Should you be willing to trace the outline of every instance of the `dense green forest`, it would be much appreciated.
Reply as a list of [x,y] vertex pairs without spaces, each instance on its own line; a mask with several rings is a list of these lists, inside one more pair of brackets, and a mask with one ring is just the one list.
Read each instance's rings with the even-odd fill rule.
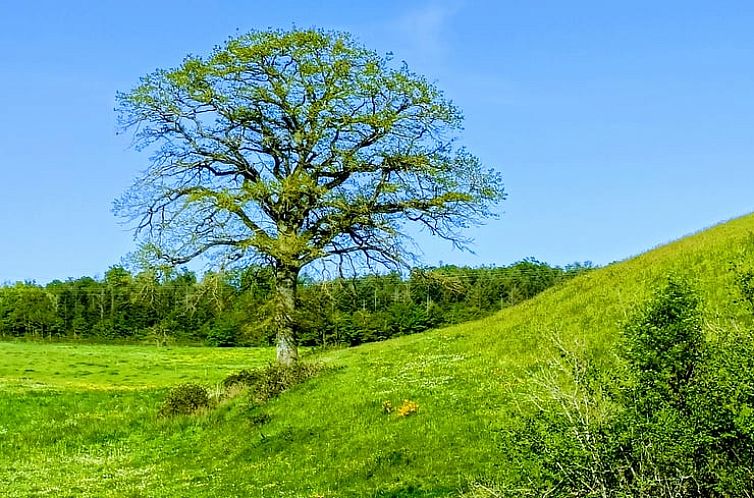
[[[272,342],[270,302],[274,281],[271,269],[259,266],[223,273],[208,273],[201,277],[186,269],[151,269],[131,272],[121,266],[113,266],[100,278],[85,277],[41,285],[29,281],[0,286],[0,337],[5,338],[36,338],[95,341],[204,343],[217,346],[264,345]],[[299,289],[299,342],[304,345],[359,344],[423,331],[430,328],[477,318],[532,297],[548,288],[593,268],[592,263],[577,263],[560,268],[530,258],[505,267],[465,267],[447,266],[414,270],[405,276],[395,273],[328,280],[303,279]]]

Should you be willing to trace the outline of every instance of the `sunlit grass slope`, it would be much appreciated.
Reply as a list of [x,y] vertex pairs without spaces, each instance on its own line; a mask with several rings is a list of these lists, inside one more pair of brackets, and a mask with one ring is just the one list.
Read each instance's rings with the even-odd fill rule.
[[[148,349],[95,346],[81,348],[35,345],[0,345],[0,358],[11,358],[9,366],[0,366],[0,486],[6,496],[346,496],[455,496],[473,481],[509,482],[521,466],[506,430],[518,414],[527,410],[555,353],[554,341],[570,349],[585,352],[606,370],[618,366],[614,350],[624,320],[670,272],[687,276],[702,296],[707,330],[747,319],[734,300],[730,265],[754,255],[754,216],[746,216],[580,277],[524,303],[483,320],[385,342],[326,353],[318,359],[334,368],[257,409],[239,396],[208,414],[164,420],[155,417],[165,386],[191,380],[211,386],[227,372],[269,361],[271,350]],[[384,400],[397,407],[406,399],[418,402],[418,413],[405,417],[383,411]]]

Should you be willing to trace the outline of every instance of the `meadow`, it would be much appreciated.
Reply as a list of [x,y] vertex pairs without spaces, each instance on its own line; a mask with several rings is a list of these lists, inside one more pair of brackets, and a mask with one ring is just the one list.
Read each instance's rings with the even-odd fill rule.
[[2,465],[0,484],[4,496],[96,496],[153,495],[143,485],[120,487],[121,480],[129,482],[134,475],[149,476],[154,465],[130,467],[135,463],[161,458],[160,439],[171,430],[157,420],[155,408],[159,403],[165,387],[184,382],[196,382],[212,386],[233,371],[265,364],[275,358],[272,349],[163,348],[143,346],[74,345],[34,343],[0,343],[0,407],[0,458]]
[[[586,358],[602,372],[618,377],[625,367],[616,351],[625,322],[670,274],[680,274],[691,282],[702,301],[704,333],[711,336],[722,327],[750,327],[751,315],[736,296],[732,266],[750,263],[754,250],[754,217],[748,215],[629,259],[583,275],[485,319],[353,348],[306,354],[306,359],[329,366],[320,375],[259,406],[242,394],[221,401],[216,408],[192,415],[161,419],[156,413],[170,385],[193,381],[219,391],[218,383],[229,373],[266,364],[275,356],[271,349],[160,348],[151,346],[89,346],[35,343],[0,343],[0,483],[4,496],[290,496],[295,497],[526,496],[522,483],[537,479],[537,462],[517,449],[516,428],[552,394],[553,383],[565,388],[572,380],[562,373],[562,351]],[[398,407],[406,400],[416,403],[417,411],[407,416],[385,409],[386,403]]]

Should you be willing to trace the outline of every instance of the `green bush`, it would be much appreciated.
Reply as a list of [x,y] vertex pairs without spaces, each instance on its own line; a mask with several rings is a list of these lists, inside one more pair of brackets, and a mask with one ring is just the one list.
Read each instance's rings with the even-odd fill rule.
[[277,396],[294,386],[314,376],[322,370],[322,365],[311,363],[299,362],[288,367],[277,364],[270,364],[266,367],[250,371],[243,370],[226,378],[223,383],[226,388],[236,385],[242,385],[248,388],[251,399],[259,405]]
[[637,496],[752,496],[754,491],[754,344],[751,332],[740,329],[716,330],[711,340],[704,340],[697,298],[682,281],[671,279],[650,304],[626,329],[629,346],[627,357],[638,381],[622,400],[626,409],[614,424],[613,433],[621,445],[615,449],[615,460],[625,454],[626,465],[636,476],[628,481]]
[[172,388],[168,393],[160,408],[159,413],[162,417],[193,413],[202,408],[208,408],[210,403],[209,396],[207,389],[197,384],[187,383]]
[[716,336],[708,342],[693,385],[691,396],[693,403],[690,415],[692,419],[695,432],[704,438],[703,453],[703,467],[706,473],[707,486],[721,496],[754,496],[754,331],[738,328],[717,331]]
[[625,326],[626,344],[625,356],[636,375],[637,382],[629,394],[629,401],[645,416],[668,407],[688,413],[688,390],[700,358],[701,351],[704,346],[697,298],[683,281],[671,277],[665,287],[658,291],[652,301]]
[[738,296],[737,302],[742,303],[750,314],[754,316],[754,268],[749,260],[744,260],[731,264],[730,270],[733,274],[734,282]]
[[623,392],[621,401],[626,410],[614,422],[611,433],[614,439],[610,457],[623,471],[622,484],[637,496],[697,496],[709,477],[704,467],[706,435],[698,430],[691,412],[696,403],[695,384],[704,345],[698,299],[688,285],[682,280],[671,277],[663,288],[656,292],[654,298],[625,326],[626,346],[625,356],[634,374],[635,381],[631,387]]
[[215,321],[206,329],[206,341],[207,345],[215,347],[234,347],[239,345],[238,329],[237,325],[228,321]]
[[528,477],[535,482],[535,493],[546,493],[557,496],[664,497],[707,497],[754,496],[754,333],[740,329],[729,331],[718,330],[712,339],[704,340],[698,299],[688,285],[680,279],[670,278],[647,305],[626,324],[622,354],[629,367],[630,378],[614,386],[609,402],[619,407],[595,418],[596,399],[605,404],[607,398],[596,394],[588,366],[579,358],[568,358],[566,363],[574,366],[572,376],[575,387],[572,391],[555,393],[555,410],[542,410],[538,416],[526,419],[515,433],[520,446],[535,463]]
[[252,371],[246,370],[242,370],[236,373],[230,375],[223,380],[223,386],[227,389],[237,385],[246,386],[253,386],[260,378],[264,369],[257,369]]

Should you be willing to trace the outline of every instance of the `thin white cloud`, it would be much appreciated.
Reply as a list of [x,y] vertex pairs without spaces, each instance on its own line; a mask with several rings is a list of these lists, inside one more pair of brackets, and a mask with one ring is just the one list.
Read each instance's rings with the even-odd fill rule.
[[426,61],[435,60],[442,57],[446,47],[446,34],[451,20],[459,8],[458,2],[432,2],[419,7],[413,8],[404,13],[396,22],[396,27],[406,42],[408,50],[412,52],[414,57],[418,57]]

